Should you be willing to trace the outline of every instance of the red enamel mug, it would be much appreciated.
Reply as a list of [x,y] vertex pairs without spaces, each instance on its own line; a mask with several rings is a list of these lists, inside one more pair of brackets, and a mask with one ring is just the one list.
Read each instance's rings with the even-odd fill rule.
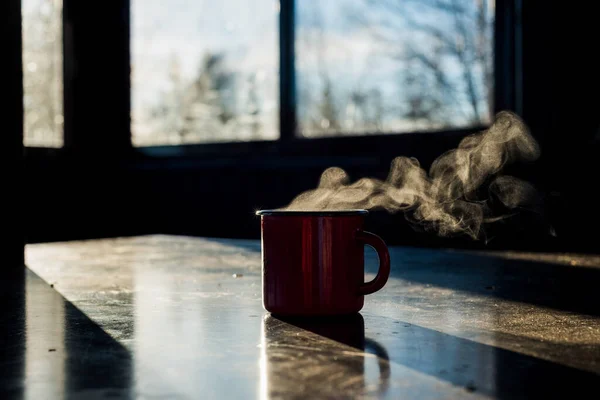
[[[362,229],[368,210],[314,211],[260,210],[256,214],[261,216],[263,307],[274,315],[293,315],[306,316],[352,314],[361,310],[364,303],[364,295],[370,294],[382,289],[388,279],[390,271],[390,259],[387,247],[381,238]],[[375,278],[369,282],[364,283],[364,244],[375,248],[380,261],[379,270]]]

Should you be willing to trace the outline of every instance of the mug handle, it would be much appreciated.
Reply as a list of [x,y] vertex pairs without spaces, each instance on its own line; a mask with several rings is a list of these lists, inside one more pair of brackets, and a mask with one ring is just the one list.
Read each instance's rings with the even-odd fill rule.
[[387,282],[390,272],[390,257],[388,249],[384,241],[378,236],[372,233],[365,231],[359,229],[356,233],[356,238],[358,241],[370,246],[377,252],[379,259],[379,269],[377,275],[372,281],[364,283],[359,287],[359,295],[366,295],[371,294],[381,289]]

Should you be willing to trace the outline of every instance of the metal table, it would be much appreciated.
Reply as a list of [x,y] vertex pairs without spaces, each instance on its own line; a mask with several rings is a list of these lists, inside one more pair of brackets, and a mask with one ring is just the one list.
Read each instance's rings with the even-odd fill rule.
[[[84,399],[109,398],[229,399],[236,398],[524,398],[568,395],[573,398],[588,391],[593,398],[600,384],[600,258],[590,256],[508,253],[476,253],[396,247],[391,249],[392,274],[384,290],[368,297],[360,315],[316,320],[283,320],[266,314],[261,305],[260,242],[156,235],[138,237],[27,245],[26,254],[27,269],[2,280],[0,326],[0,398],[80,398]],[[377,264],[375,252],[366,251],[367,279],[371,277]]]

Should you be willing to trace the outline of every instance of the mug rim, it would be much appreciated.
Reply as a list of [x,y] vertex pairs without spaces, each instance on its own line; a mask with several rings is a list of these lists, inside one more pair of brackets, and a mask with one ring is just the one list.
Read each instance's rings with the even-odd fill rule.
[[266,210],[259,210],[255,212],[256,215],[263,216],[348,216],[367,215],[369,212],[365,209],[355,209],[333,210],[296,210],[274,209],[268,209]]

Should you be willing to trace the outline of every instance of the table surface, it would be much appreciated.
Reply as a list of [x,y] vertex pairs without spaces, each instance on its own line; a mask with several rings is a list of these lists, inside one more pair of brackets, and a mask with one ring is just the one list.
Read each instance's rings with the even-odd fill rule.
[[[261,300],[260,242],[156,235],[137,237],[28,245],[26,251],[27,270],[2,280],[0,324],[0,398],[100,398],[201,398],[205,399],[260,398],[524,398],[595,393],[600,383],[600,258],[591,256],[506,253],[476,253],[396,247],[391,249],[392,274],[384,290],[367,297],[361,315],[321,320],[281,320],[263,311]],[[366,279],[373,277],[377,263],[375,253],[366,251]]]

